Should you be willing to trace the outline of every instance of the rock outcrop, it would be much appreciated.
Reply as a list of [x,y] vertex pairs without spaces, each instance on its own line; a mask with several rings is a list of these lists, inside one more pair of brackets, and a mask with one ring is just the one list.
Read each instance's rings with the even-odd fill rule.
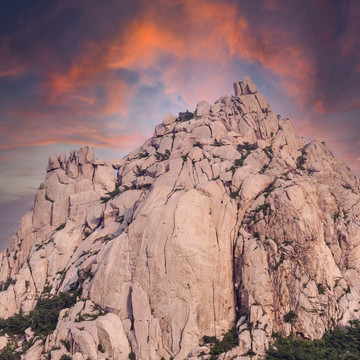
[[[41,299],[77,290],[75,303],[60,312],[55,330],[45,336],[34,335],[30,328],[16,346],[23,351],[22,359],[59,359],[66,356],[76,360],[95,359],[129,359],[129,354],[140,360],[209,358],[210,345],[203,341],[203,336],[219,338],[234,327],[239,345],[220,355],[219,359],[247,359],[249,354],[263,355],[274,331],[288,335],[292,332],[309,339],[317,339],[336,325],[360,318],[360,207],[359,180],[341,160],[334,157],[325,144],[314,141],[307,143],[297,135],[291,122],[273,113],[266,99],[249,78],[234,84],[235,96],[223,96],[213,104],[203,101],[198,104],[195,113],[180,113],[178,118],[168,114],[155,129],[155,134],[140,147],[121,160],[96,160],[91,146],[72,152],[69,157],[50,155],[46,178],[36,195],[33,209],[27,213],[8,247],[0,256],[0,317],[5,319],[19,313],[29,313]],[[0,338],[3,348],[10,340],[9,334]]]

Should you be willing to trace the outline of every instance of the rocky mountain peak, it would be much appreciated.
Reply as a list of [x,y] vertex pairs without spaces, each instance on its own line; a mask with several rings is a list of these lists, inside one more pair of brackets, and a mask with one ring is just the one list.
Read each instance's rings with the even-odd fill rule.
[[[71,152],[70,156],[53,154],[49,158],[46,177],[36,195],[33,209],[26,214],[8,247],[0,256],[0,314],[4,336],[0,338],[0,347],[12,343],[23,352],[22,359],[59,359],[64,355],[76,360],[95,359],[191,359],[210,358],[210,353],[220,359],[248,359],[247,355],[262,356],[271,341],[272,332],[295,333],[309,339],[319,338],[332,327],[359,318],[360,264],[360,211],[359,180],[341,160],[334,157],[325,144],[315,141],[308,143],[298,135],[291,121],[274,114],[268,102],[248,77],[234,84],[235,96],[222,96],[213,104],[203,101],[199,102],[194,112],[186,111],[174,116],[167,113],[150,139],[122,159],[96,160],[91,146]],[[59,305],[53,322],[45,326],[38,318],[42,307],[53,301]],[[214,348],[215,339],[221,340],[226,332],[232,346]],[[29,327],[6,328],[7,321],[14,324],[14,316]]]
[[253,94],[257,93],[257,88],[255,84],[256,83],[253,83],[249,77],[244,77],[243,81],[239,81],[234,83],[233,87],[234,87],[235,96],[245,95],[249,94]]

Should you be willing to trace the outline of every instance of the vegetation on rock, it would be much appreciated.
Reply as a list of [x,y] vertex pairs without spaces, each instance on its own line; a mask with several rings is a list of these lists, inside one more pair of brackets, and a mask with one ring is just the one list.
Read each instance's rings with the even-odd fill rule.
[[210,349],[211,358],[209,359],[213,360],[217,359],[217,355],[221,354],[230,350],[238,345],[238,336],[235,327],[231,329],[224,335],[223,340],[219,341],[215,336],[204,336],[203,339],[204,343],[207,343],[212,344],[211,351]]
[[313,341],[303,339],[293,334],[286,338],[277,333],[273,334],[274,342],[267,352],[265,359],[268,360],[281,360],[285,359],[298,360],[345,360],[360,359],[360,321],[352,321],[350,326],[343,328],[337,328],[331,332],[327,332],[322,339]]
[[79,290],[75,290],[68,292],[63,292],[56,296],[46,295],[39,299],[34,309],[27,314],[19,313],[12,316],[6,319],[0,319],[0,334],[17,335],[22,335],[27,328],[31,327],[32,331],[34,331],[35,335],[42,336],[46,336],[56,329],[57,322],[60,311],[65,308],[69,308],[75,304],[77,295],[79,295]]

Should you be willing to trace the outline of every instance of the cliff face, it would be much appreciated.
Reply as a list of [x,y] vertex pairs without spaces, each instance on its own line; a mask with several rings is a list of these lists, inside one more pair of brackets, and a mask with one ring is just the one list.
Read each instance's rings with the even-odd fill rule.
[[[76,360],[93,359],[126,359],[132,351],[138,359],[178,359],[193,358],[209,352],[209,345],[198,346],[204,335],[220,337],[235,325],[239,344],[219,359],[245,359],[249,350],[261,355],[268,345],[273,331],[281,331],[286,335],[293,332],[310,339],[320,338],[327,329],[360,317],[360,211],[359,180],[342,161],[334,157],[325,144],[314,141],[307,143],[299,137],[290,121],[274,114],[264,96],[257,92],[256,85],[246,78],[234,84],[235,96],[223,96],[212,105],[204,101],[198,104],[195,113],[182,113],[176,118],[168,114],[156,128],[154,136],[122,160],[95,160],[92,148],[86,147],[71,153],[70,157],[51,155],[45,180],[36,194],[33,210],[27,213],[6,251],[1,253],[0,270],[0,317],[7,318],[21,311],[26,313],[33,309],[39,299],[78,288],[82,290],[72,307],[61,310],[56,328],[43,342],[40,336],[33,338],[33,345],[22,355],[22,359],[58,359],[65,354]],[[9,337],[2,337],[0,348],[10,341]],[[27,342],[33,336],[28,328]]]

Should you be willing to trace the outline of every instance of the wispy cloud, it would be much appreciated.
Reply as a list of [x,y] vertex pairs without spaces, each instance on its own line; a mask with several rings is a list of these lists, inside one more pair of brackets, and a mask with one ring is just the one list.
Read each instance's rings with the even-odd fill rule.
[[[264,79],[279,89],[285,100],[291,98],[294,103],[314,125],[318,118],[330,113],[352,111],[360,109],[359,23],[360,3],[353,0],[345,2],[318,0],[304,2],[300,0],[288,1],[263,0],[256,3],[247,1],[163,0],[151,3],[144,1],[118,3],[111,0],[101,7],[94,1],[89,1],[85,8],[79,1],[55,2],[48,8],[22,14],[14,19],[14,24],[23,21],[23,26],[10,29],[0,40],[0,52],[6,60],[0,67],[0,82],[6,78],[8,90],[0,102],[2,136],[1,149],[63,142],[92,143],[99,146],[117,147],[119,142],[138,141],[149,134],[154,124],[159,121],[163,112],[181,110],[181,107],[193,107],[198,99],[214,99],[231,88],[231,83],[249,72],[251,76]],[[340,124],[333,120],[329,126],[336,128]],[[152,100],[146,102],[141,96],[148,96]],[[30,52],[28,41],[32,40]],[[153,90],[146,93],[145,88]]]

